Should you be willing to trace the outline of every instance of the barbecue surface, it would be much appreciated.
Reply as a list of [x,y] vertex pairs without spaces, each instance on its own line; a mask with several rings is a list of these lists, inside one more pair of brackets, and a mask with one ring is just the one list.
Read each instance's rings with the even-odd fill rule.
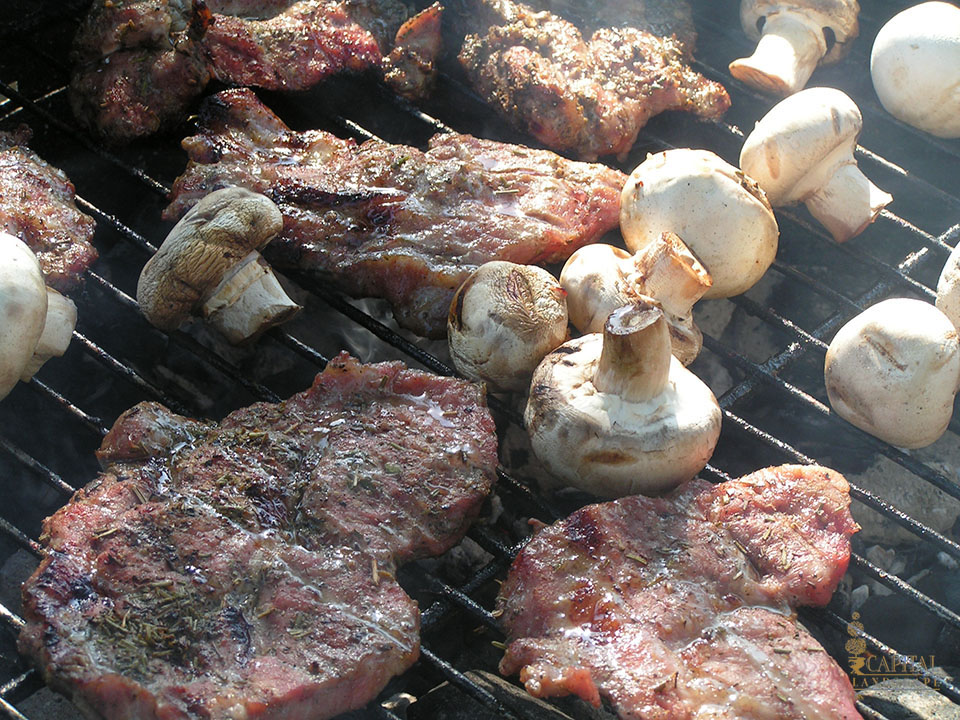
[[[855,537],[851,569],[828,609],[798,613],[844,669],[852,665],[846,642],[866,648],[855,659],[915,673],[920,671],[896,652],[922,657],[925,665],[957,665],[955,571],[947,565],[960,557],[952,525],[957,503],[955,427],[934,447],[905,455],[856,431],[829,412],[822,386],[823,350],[838,327],[863,308],[887,296],[910,295],[931,301],[940,268],[959,237],[960,201],[955,181],[960,142],[937,140],[895,122],[879,107],[869,81],[869,47],[882,22],[911,3],[904,0],[876,0],[863,8],[860,37],[841,64],[816,71],[810,84],[840,87],[859,103],[866,122],[857,157],[866,175],[896,198],[874,225],[842,247],[830,241],[802,208],[777,208],[781,234],[778,260],[760,283],[743,297],[699,303],[695,311],[707,345],[692,369],[707,380],[725,409],[723,437],[704,477],[716,482],[776,463],[818,461],[841,470],[851,483],[854,515],[865,530]],[[15,651],[20,581],[36,567],[41,522],[99,471],[94,454],[114,419],[141,400],[157,401],[193,417],[220,417],[258,400],[274,401],[306,388],[326,359],[345,348],[367,361],[402,358],[443,373],[446,358],[441,344],[405,343],[382,304],[351,302],[303,279],[296,298],[309,306],[285,331],[270,331],[254,348],[226,348],[198,327],[167,335],[150,327],[131,302],[140,269],[172,225],[158,220],[172,182],[184,169],[181,139],[197,132],[188,120],[167,136],[109,152],[75,121],[67,100],[70,42],[89,1],[0,2],[0,107],[5,131],[27,121],[35,133],[30,145],[44,161],[65,171],[78,190],[78,207],[97,221],[94,243],[101,257],[85,275],[84,290],[70,292],[80,310],[80,323],[67,357],[47,363],[34,382],[17,387],[0,405],[0,625],[0,716],[23,720],[76,720],[76,711],[64,701],[48,706],[39,676]],[[494,677],[502,651],[490,643],[504,640],[492,611],[496,586],[527,526],[499,512],[470,531],[467,546],[481,545],[494,559],[476,575],[462,563],[413,562],[399,574],[405,589],[428,584],[416,597],[424,611],[421,660],[370,704],[362,718],[502,720],[511,709],[518,719],[610,717],[579,702],[550,701],[548,708],[525,704],[526,692],[510,683],[475,682],[479,673]],[[398,103],[370,78],[331,79],[318,88],[297,96],[259,94],[294,129],[320,128],[361,141],[372,137],[426,149],[429,138],[446,127],[479,137],[524,144],[536,141],[498,118],[470,90],[454,59],[443,65],[437,94],[417,111]],[[625,162],[606,162],[627,173],[649,153],[677,146],[708,147],[735,164],[745,133],[776,101],[732,81],[725,64],[753,51],[739,27],[736,3],[692,1],[698,35],[695,69],[726,86],[734,103],[721,122],[700,122],[688,114],[666,113],[650,119]],[[539,468],[524,465],[520,450],[503,455],[497,502],[509,510],[550,523],[583,500],[557,502],[527,490]],[[955,687],[925,675],[941,703],[960,698]],[[854,676],[857,689],[883,678]],[[507,420],[501,426],[509,436],[523,431]],[[419,698],[409,709],[398,692]]]

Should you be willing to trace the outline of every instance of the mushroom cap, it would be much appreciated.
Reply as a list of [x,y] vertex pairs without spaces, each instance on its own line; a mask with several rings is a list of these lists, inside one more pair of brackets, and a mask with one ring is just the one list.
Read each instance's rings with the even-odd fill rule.
[[934,135],[947,138],[960,137],[960,8],[947,2],[925,2],[902,11],[889,20],[878,32],[872,48],[870,66],[873,85],[883,107],[899,120]]
[[14,236],[0,231],[0,399],[6,396],[17,383],[32,356],[43,331],[48,301],[43,275],[37,258],[27,245]]
[[524,417],[533,450],[549,472],[566,483],[603,497],[617,497],[638,493],[654,494],[663,492],[693,478],[707,463],[720,437],[721,411],[710,389],[674,357],[670,358],[669,379],[665,391],[651,400],[638,403],[627,402],[616,394],[598,391],[592,380],[602,351],[603,335],[594,333],[569,341],[547,355],[534,373]]
[[844,92],[833,88],[817,87],[802,90],[777,103],[756,125],[741,148],[740,169],[757,182],[773,206],[789,205],[804,200],[825,184],[833,168],[845,161],[850,161],[862,127],[862,118],[859,108]]
[[960,246],[956,246],[950,254],[940,274],[937,287],[936,307],[947,316],[956,327],[960,327]]
[[860,8],[857,0],[741,0],[740,11],[741,23],[745,33],[754,41],[759,41],[762,33],[760,20],[772,14],[781,13],[793,13],[802,15],[814,24],[832,31],[836,41],[820,62],[826,64],[837,61],[849,52],[851,41],[859,35],[858,17]]
[[595,243],[580,248],[571,255],[563,266],[560,277],[560,284],[567,293],[567,306],[570,323],[582,333],[602,332],[604,323],[611,312],[629,302],[640,293],[628,280],[624,264],[633,257],[629,252],[609,244]]
[[185,214],[169,233],[158,251],[144,266],[137,286],[137,299],[143,313],[153,325],[167,331],[177,329],[219,284],[226,274],[251,252],[263,248],[283,227],[283,218],[275,204],[265,196],[240,187],[231,187],[215,191],[206,196]]
[[710,151],[689,149],[674,149],[648,156],[631,174],[622,192],[620,226],[628,249],[635,252],[656,240],[664,232],[675,232],[697,256],[712,278],[713,286],[704,294],[705,298],[729,297],[744,292],[757,282],[773,262],[777,249],[779,230],[770,203],[754,181]]
[[542,268],[503,261],[491,261],[480,266],[458,289],[451,303],[448,319],[448,345],[451,357],[459,372],[470,379],[487,382],[493,390],[525,390],[529,385],[530,376],[545,355],[564,341],[568,334],[566,294],[554,277]]
[[827,351],[824,372],[826,389],[833,410],[850,423],[888,443],[907,448],[918,448],[931,444],[943,434],[952,415],[954,395],[960,383],[960,348],[956,329],[946,316],[929,303],[914,299],[896,298],[882,301],[856,316],[838,331]]

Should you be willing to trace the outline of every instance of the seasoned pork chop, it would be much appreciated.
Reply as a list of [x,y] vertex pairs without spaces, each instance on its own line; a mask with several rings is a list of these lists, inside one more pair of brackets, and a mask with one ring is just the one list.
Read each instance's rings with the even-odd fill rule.
[[106,471],[44,523],[45,560],[23,587],[25,620],[18,645],[53,687],[66,694],[90,716],[107,720],[234,719],[321,720],[367,704],[393,676],[412,665],[419,653],[418,608],[393,579],[396,563],[445,551],[461,538],[492,486],[497,460],[494,428],[481,385],[407,369],[400,363],[364,365],[343,353],[331,361],[309,389],[279,404],[260,403],[236,411],[219,423],[191,421],[155,403],[142,403],[124,414],[106,436],[98,455]]

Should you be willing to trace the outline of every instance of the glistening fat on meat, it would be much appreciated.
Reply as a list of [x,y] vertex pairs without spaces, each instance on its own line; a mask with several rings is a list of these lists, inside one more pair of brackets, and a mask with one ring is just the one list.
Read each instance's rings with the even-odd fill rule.
[[498,606],[510,642],[500,668],[506,674],[518,673],[529,692],[540,697],[575,694],[596,705],[606,698],[621,718],[637,720],[686,720],[707,716],[742,720],[859,719],[853,690],[845,673],[795,620],[794,607],[826,604],[849,563],[849,538],[858,529],[849,512],[849,486],[839,473],[817,466],[780,466],[715,486],[696,479],[665,498],[630,497],[587,507],[538,532],[517,557],[501,590]]
[[224,720],[254,716],[317,720],[366,705],[390,679],[416,661],[419,646],[417,606],[393,579],[396,563],[445,551],[462,537],[492,487],[497,460],[494,428],[480,385],[407,369],[397,362],[366,366],[343,353],[331,361],[309,389],[279,404],[261,403],[236,411],[219,423],[192,421],[151,402],[125,412],[107,435],[98,455],[106,471],[44,523],[45,560],[23,587],[25,624],[18,648],[39,667],[48,683],[68,696],[90,716],[110,720],[185,718]]

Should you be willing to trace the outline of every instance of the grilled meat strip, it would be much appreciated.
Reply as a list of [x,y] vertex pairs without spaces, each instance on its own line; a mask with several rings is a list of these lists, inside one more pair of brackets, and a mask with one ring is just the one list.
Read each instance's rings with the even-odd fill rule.
[[232,413],[220,423],[195,422],[154,403],[142,403],[121,416],[97,453],[106,471],[43,524],[47,557],[23,587],[26,623],[18,648],[40,668],[50,685],[70,696],[89,716],[108,720],[188,718],[231,720],[241,717],[323,719],[368,703],[393,675],[407,669],[418,657],[418,607],[393,580],[394,563],[447,549],[460,539],[491,487],[497,461],[494,428],[479,385],[404,368],[400,363],[365,365],[342,353],[318,376],[310,389],[278,404],[259,403]]
[[548,11],[537,12],[527,5],[509,0],[475,0],[479,5],[479,24],[487,29],[467,36],[458,56],[476,90],[499,112],[553,150],[573,153],[588,161],[604,154],[625,155],[650,117],[667,110],[685,110],[704,118],[718,118],[729,108],[730,100],[724,88],[688,67],[682,42],[674,37],[659,37],[636,27],[617,24],[597,29],[587,41],[574,24]]
[[0,132],[0,229],[17,237],[27,244],[36,255],[48,286],[62,292],[72,290],[82,283],[82,275],[97,258],[97,252],[90,242],[95,232],[95,220],[76,209],[75,188],[64,172],[43,161],[27,145],[31,133],[25,125],[13,133]]
[[122,3],[111,0],[96,0],[75,38],[73,58],[75,70],[70,87],[70,98],[76,116],[105,139],[126,141],[171,128],[186,117],[187,110],[212,78],[234,85],[251,85],[274,90],[303,90],[336,73],[380,70],[395,91],[415,99],[428,91],[435,71],[433,63],[440,50],[439,6],[433,6],[412,19],[402,0],[207,0],[138,0]]
[[838,473],[821,467],[784,466],[762,470],[715,487],[697,479],[666,498],[631,497],[583,508],[566,519],[539,531],[518,555],[501,590],[498,604],[510,642],[500,668],[506,675],[518,672],[528,691],[537,696],[575,694],[597,705],[606,698],[622,718],[649,720],[690,720],[703,717],[747,720],[856,719],[855,695],[845,674],[795,620],[793,606],[826,604],[849,562],[849,537],[858,529],[850,514],[847,482]]
[[176,220],[210,191],[236,184],[271,197],[284,215],[284,230],[263,252],[277,267],[301,270],[322,281],[331,282],[354,296],[387,298],[400,324],[422,335],[443,337],[449,305],[456,288],[482,263],[495,259],[527,264],[557,262],[618,225],[623,174],[607,167],[569,161],[550,152],[454,134],[435,135],[428,151],[371,140],[358,145],[321,131],[293,132],[249,91],[242,89],[222,92],[206,100],[201,113],[201,133],[182,142],[191,160],[185,172],[175,181],[165,219]]

